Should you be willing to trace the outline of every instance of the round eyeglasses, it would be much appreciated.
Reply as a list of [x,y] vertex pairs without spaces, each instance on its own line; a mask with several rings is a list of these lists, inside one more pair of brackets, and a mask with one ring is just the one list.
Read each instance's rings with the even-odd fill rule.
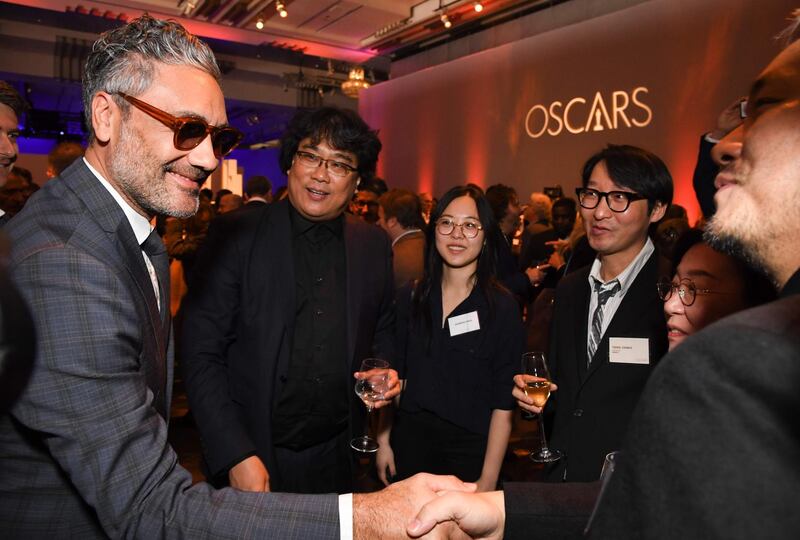
[[666,278],[661,278],[657,284],[657,289],[660,299],[665,302],[670,299],[673,292],[677,291],[678,296],[682,304],[687,307],[692,306],[698,294],[711,294],[716,292],[709,289],[698,289],[692,280],[685,278],[680,281],[680,283],[675,283]]
[[456,223],[452,218],[440,218],[436,223],[436,231],[443,236],[447,236],[452,234],[456,227],[459,227],[463,236],[471,239],[476,237],[483,228],[479,222],[475,221],[465,221],[461,223]]
[[646,199],[644,196],[631,192],[619,191],[601,192],[590,188],[577,188],[576,191],[580,206],[586,209],[595,209],[599,204],[601,199],[605,198],[609,209],[614,212],[621,213],[627,210],[631,202]]

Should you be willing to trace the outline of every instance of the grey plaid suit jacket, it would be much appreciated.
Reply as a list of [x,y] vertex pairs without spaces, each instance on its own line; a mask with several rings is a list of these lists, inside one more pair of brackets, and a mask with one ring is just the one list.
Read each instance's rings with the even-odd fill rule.
[[167,442],[167,421],[158,411],[168,411],[172,378],[172,356],[140,249],[123,211],[80,159],[31,198],[25,208],[6,229],[14,242],[10,273],[32,310],[39,340],[36,362],[30,383],[10,414],[0,417],[0,535],[6,538],[251,538],[339,538],[337,496],[245,493],[230,489],[215,491],[207,484],[191,485],[191,475],[178,465],[176,455]]

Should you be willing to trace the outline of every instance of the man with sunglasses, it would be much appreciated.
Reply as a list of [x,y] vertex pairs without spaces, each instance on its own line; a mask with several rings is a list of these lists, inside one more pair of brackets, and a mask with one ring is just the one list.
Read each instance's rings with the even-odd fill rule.
[[[650,373],[667,349],[666,330],[662,304],[655,290],[661,263],[648,234],[649,225],[660,220],[672,198],[672,179],[666,167],[658,157],[642,149],[630,146],[610,145],[591,157],[583,167],[581,188],[576,190],[589,245],[598,253],[591,266],[564,277],[557,287],[550,347],[551,376],[559,388],[548,403],[548,412],[554,413],[550,446],[561,451],[565,456],[548,467],[546,477],[551,481],[592,481],[599,477],[605,454],[619,448],[632,411]],[[521,384],[514,394],[533,412],[540,412],[525,395]]]
[[[9,414],[0,415],[0,536],[12,538],[338,538],[353,526],[347,504],[333,495],[308,496],[285,494],[247,493],[232,489],[215,491],[206,483],[192,485],[191,475],[178,465],[177,457],[167,440],[173,362],[171,344],[167,257],[162,241],[149,223],[157,213],[183,218],[196,212],[200,185],[239,141],[240,134],[228,126],[217,64],[209,48],[176,23],[156,20],[146,15],[99,37],[88,57],[84,77],[84,107],[91,138],[85,155],[34,195],[6,229],[13,241],[9,272],[30,307],[37,330],[37,356],[30,382]],[[381,493],[378,497],[396,511],[412,512],[416,498],[435,496],[434,490],[463,486],[459,481],[419,478]],[[378,537],[387,525],[363,516],[363,509],[375,506],[377,496],[361,495],[352,502],[366,537]],[[324,210],[322,186],[307,194],[314,211]],[[339,196],[343,207],[351,193]],[[307,140],[303,151],[313,152]]]
[[[209,242],[185,305],[183,366],[190,403],[203,438],[205,455],[212,481],[246,490],[312,493],[351,492],[356,457],[348,441],[363,433],[365,407],[353,392],[354,376],[364,358],[375,356],[390,359],[394,292],[391,245],[382,230],[344,212],[361,180],[373,177],[381,144],[376,134],[355,112],[329,107],[297,113],[281,139],[280,165],[288,177],[288,198],[256,211],[219,218],[209,231]],[[384,405],[400,391],[395,370],[391,370],[391,389],[377,405]]]

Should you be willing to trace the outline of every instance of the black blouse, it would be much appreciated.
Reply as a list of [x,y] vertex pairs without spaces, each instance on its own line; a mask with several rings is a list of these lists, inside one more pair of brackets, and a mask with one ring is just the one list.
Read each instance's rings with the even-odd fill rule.
[[452,311],[448,319],[477,311],[480,329],[451,337],[448,321],[442,325],[442,302],[440,285],[435,286],[431,292],[430,306],[432,323],[429,329],[424,321],[411,320],[411,283],[398,291],[397,318],[398,373],[408,381],[400,402],[400,409],[409,412],[429,411],[443,419],[477,434],[487,435],[493,409],[512,410],[515,404],[512,397],[513,377],[520,369],[520,361],[524,346],[524,332],[518,305],[510,293],[493,288],[489,291],[494,305],[492,310],[485,296],[477,286],[466,299]]

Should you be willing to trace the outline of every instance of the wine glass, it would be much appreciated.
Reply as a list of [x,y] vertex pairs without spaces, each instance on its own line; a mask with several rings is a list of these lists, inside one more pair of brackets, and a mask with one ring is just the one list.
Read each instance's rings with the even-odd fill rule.
[[[526,384],[524,389],[526,396],[532,398],[535,406],[544,408],[550,394],[550,376],[544,352],[535,351],[522,354],[522,372],[525,376]],[[543,414],[538,415],[541,448],[537,451],[532,451],[529,458],[538,463],[550,463],[561,459],[562,453],[557,450],[552,450],[548,448],[544,431]]]
[[621,451],[612,451],[606,455],[599,479],[600,485],[600,489],[593,509],[584,531],[585,537],[589,534],[592,524],[603,496],[620,459]]
[[355,392],[367,407],[367,413],[365,421],[364,435],[351,440],[350,445],[356,451],[367,453],[376,452],[379,447],[377,441],[368,436],[370,419],[374,401],[382,399],[384,394],[387,390],[388,376],[387,370],[390,366],[389,362],[375,358],[367,358],[362,361],[359,372],[369,372],[373,370],[379,370],[372,373],[368,373],[366,377],[355,382]]

